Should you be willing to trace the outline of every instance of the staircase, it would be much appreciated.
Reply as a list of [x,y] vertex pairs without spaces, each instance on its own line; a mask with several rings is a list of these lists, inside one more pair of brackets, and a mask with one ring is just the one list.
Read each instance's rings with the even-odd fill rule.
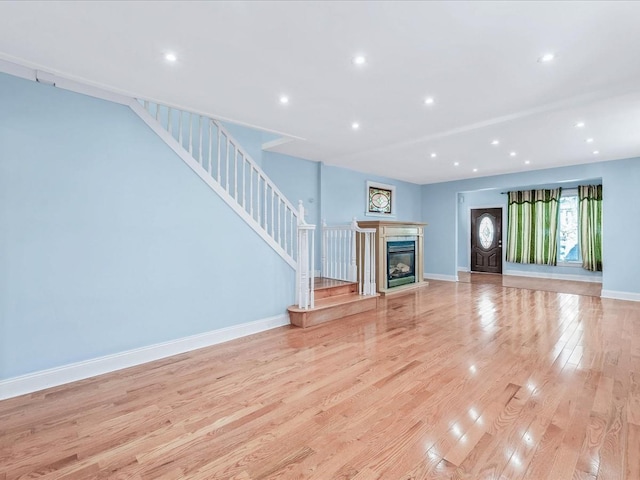
[[379,295],[376,291],[375,256],[374,252],[376,229],[361,229],[354,218],[350,225],[328,226],[323,221],[322,234],[322,277],[315,279],[313,291],[314,303],[308,308],[300,308],[295,306],[288,308],[291,324],[305,328],[348,316],[376,309]]
[[364,312],[377,309],[378,294],[372,295],[359,295],[358,290],[358,283],[320,277],[315,279],[314,285],[315,307],[307,309],[294,306],[288,308],[291,324],[296,326],[305,328]]
[[129,107],[203,180],[260,236],[295,270],[298,266],[298,227],[306,224],[296,208],[282,193],[261,168],[232,136],[220,122],[197,113],[193,113],[147,101],[133,100]]
[[261,168],[239,144],[220,122],[198,113],[189,112],[148,101],[133,100],[129,106],[172,150],[296,271],[296,304],[288,309],[291,323],[301,327],[308,327],[377,308],[377,296],[375,282],[375,256],[373,252],[375,229],[360,229],[355,221],[350,225],[334,227],[324,226],[322,233],[322,269],[324,278],[314,280],[315,260],[314,256],[315,226],[305,223],[302,201],[296,209],[287,199]]

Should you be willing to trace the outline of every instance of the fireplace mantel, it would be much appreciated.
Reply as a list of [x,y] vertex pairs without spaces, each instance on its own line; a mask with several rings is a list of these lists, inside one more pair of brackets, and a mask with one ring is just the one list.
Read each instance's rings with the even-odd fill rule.
[[[378,292],[384,295],[400,292],[428,285],[423,279],[424,263],[424,236],[423,231],[427,224],[425,223],[379,220],[381,221],[359,221],[358,224],[360,228],[376,228],[375,242],[376,262],[376,280]],[[413,283],[392,287],[388,287],[387,243],[390,241],[401,241],[410,239],[415,241],[415,283]]]

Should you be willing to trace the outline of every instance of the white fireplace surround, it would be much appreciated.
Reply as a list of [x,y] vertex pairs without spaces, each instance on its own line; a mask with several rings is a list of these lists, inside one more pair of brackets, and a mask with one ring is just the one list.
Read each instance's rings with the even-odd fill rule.
[[[427,284],[423,279],[424,263],[424,254],[423,231],[426,224],[414,222],[384,221],[364,221],[358,222],[360,227],[376,229],[375,243],[376,259],[376,281],[378,292],[385,295],[423,286]],[[387,264],[387,243],[397,241],[415,241],[415,275],[416,279],[415,283],[408,284],[387,288],[388,265]]]
[[418,237],[416,236],[397,236],[395,237],[391,236],[385,238],[385,244],[389,242],[408,241],[412,241],[416,242],[416,246],[418,242]]

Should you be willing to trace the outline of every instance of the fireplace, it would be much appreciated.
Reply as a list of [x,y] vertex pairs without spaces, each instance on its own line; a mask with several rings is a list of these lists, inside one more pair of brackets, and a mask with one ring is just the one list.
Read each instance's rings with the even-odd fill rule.
[[362,228],[376,228],[375,245],[375,259],[374,263],[376,275],[376,290],[383,295],[396,294],[427,286],[428,282],[424,281],[424,231],[425,223],[411,222],[402,222],[387,220],[379,221],[362,221],[357,224]]
[[391,288],[416,282],[415,267],[415,241],[387,241],[387,267],[388,271],[387,280],[387,288]]

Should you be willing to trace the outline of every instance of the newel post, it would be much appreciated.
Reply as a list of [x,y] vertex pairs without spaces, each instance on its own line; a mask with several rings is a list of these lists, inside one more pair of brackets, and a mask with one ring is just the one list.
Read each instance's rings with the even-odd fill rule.
[[351,236],[350,241],[350,253],[349,276],[349,281],[353,282],[357,282],[358,273],[357,270],[357,246],[356,242],[358,233],[358,226],[357,222],[356,217],[353,217],[350,232]]
[[305,212],[304,205],[302,200],[298,200],[298,223],[302,225],[306,224],[305,218]]
[[327,247],[328,249],[326,232],[325,230],[327,226],[326,219],[323,219],[321,223],[321,277],[326,277],[328,272],[327,257]]
[[297,231],[298,243],[298,255],[296,273],[296,283],[297,301],[299,308],[314,308],[314,294],[313,290],[314,284],[314,239],[315,225],[308,225],[304,219],[305,210],[301,199],[298,204],[298,227]]
[[304,245],[303,232],[300,227],[300,226],[304,224],[304,208],[302,200],[299,200],[298,204],[296,236],[297,240],[297,256],[296,279],[296,302],[300,308],[306,308],[303,288],[304,280],[303,271],[304,273],[304,258],[306,253],[306,246]]

